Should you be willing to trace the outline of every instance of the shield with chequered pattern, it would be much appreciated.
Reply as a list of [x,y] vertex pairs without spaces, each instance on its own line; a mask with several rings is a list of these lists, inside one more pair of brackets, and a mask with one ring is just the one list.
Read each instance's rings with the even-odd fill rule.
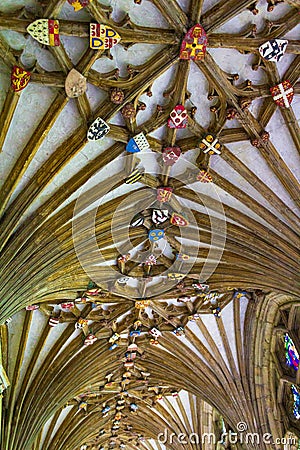
[[150,145],[144,134],[145,133],[140,133],[129,140],[126,146],[126,151],[130,153],[136,153],[147,149],[151,146]]
[[110,128],[108,125],[102,118],[98,117],[91,125],[88,130],[87,137],[88,141],[94,141],[102,139],[105,135],[109,132]]

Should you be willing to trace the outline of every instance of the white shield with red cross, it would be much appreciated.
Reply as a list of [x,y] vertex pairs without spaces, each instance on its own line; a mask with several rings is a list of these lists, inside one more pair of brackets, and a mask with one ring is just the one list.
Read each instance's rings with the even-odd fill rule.
[[189,224],[189,223],[185,217],[180,214],[174,212],[171,217],[170,222],[173,226],[174,225],[182,227],[190,225]]

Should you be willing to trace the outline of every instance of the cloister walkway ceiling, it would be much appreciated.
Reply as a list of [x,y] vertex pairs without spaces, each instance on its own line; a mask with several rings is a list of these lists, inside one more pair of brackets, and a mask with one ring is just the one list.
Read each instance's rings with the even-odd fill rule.
[[[299,434],[296,424],[283,419],[287,406],[282,396],[282,376],[273,375],[280,371],[273,340],[269,348],[271,320],[265,328],[258,322],[270,312],[274,329],[289,329],[290,322],[281,319],[299,299],[299,188],[300,166],[299,101],[300,33],[298,1],[258,0],[123,0],[81,1],[83,8],[76,11],[80,2],[4,0],[0,6],[0,267],[1,380],[6,386],[2,403],[1,449],[6,450],[63,450],[129,448],[165,449],[156,437],[165,427],[172,433],[235,430],[240,421],[250,429],[279,435],[289,431]],[[201,58],[183,59],[182,50],[188,32],[199,23],[208,45]],[[59,22],[59,45],[47,45],[33,38],[27,31],[38,19],[49,19],[51,26]],[[109,49],[91,49],[90,23],[113,29],[121,39]],[[276,39],[287,40],[282,57],[276,62],[265,59],[259,50],[265,42]],[[272,373],[272,383],[264,385],[269,404],[281,403],[274,420],[262,411],[262,390],[256,387]],[[274,96],[285,86],[294,92],[280,107]],[[70,76],[79,77],[82,91],[71,91]],[[173,109],[180,113],[183,126],[175,127]],[[172,448],[200,448],[195,444],[176,444]],[[264,360],[257,348],[266,348],[271,356]],[[15,89],[23,70],[24,89]],[[98,130],[94,124],[98,117],[104,126]],[[268,448],[254,443],[247,448]]]

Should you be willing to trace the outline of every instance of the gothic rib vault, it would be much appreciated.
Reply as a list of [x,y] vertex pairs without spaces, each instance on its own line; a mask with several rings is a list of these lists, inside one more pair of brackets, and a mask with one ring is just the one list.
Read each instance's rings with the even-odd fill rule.
[[[28,1],[6,0],[0,6],[1,109],[0,118],[0,261],[1,381],[8,384],[1,400],[1,450],[88,450],[122,448],[164,449],[271,448],[264,442],[204,444],[174,442],[165,446],[157,441],[157,434],[167,429],[169,434],[214,432],[217,437],[225,430],[238,431],[241,422],[252,432],[272,434],[275,450],[286,448],[278,441],[289,433],[300,437],[300,426],[291,413],[291,384],[300,385],[299,374],[284,365],[283,335],[288,331],[300,353],[299,326],[299,92],[300,41],[299,8],[298,1],[200,0],[94,0],[77,12],[66,0]],[[196,61],[179,59],[182,42],[187,32],[199,22],[207,34],[207,51],[204,58]],[[39,43],[27,33],[27,26],[39,19],[59,19],[60,46],[47,46]],[[120,35],[121,41],[109,50],[93,50],[89,45],[90,22],[109,26]],[[278,63],[261,58],[258,48],[270,39],[288,39],[287,50]],[[64,83],[73,67],[87,79],[87,91],[74,99],[67,96]],[[277,106],[269,89],[288,79],[295,92],[290,108]],[[14,65],[25,69],[31,73],[27,87],[16,93],[9,84]],[[175,105],[183,105],[187,112],[187,128],[169,128],[166,124]],[[87,131],[98,116],[111,127],[101,141],[87,140]],[[143,132],[150,146],[138,153],[127,152],[130,139]],[[200,144],[209,134],[220,143],[220,154],[205,153]],[[162,153],[169,147],[180,147],[181,155],[174,166],[167,165]],[[168,202],[156,201],[161,186],[174,189]],[[137,184],[125,183],[134,169],[140,169]],[[165,238],[152,242],[151,231],[158,238],[158,229]],[[161,221],[162,209],[170,216]]]

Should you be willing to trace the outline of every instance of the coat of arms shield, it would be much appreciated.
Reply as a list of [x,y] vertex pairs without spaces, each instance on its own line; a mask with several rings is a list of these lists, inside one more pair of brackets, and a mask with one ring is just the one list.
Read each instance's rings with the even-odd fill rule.
[[121,40],[121,36],[114,30],[108,26],[96,23],[90,23],[90,48],[97,50],[106,50],[111,48],[117,44]]
[[69,73],[65,81],[65,89],[66,93],[69,98],[76,98],[82,95],[86,92],[87,88],[87,82],[85,77],[79,72],[75,69],[73,68]]
[[42,44],[52,46],[60,46],[59,31],[59,21],[51,19],[38,19],[30,24],[27,28],[27,32],[36,40]]
[[16,92],[20,92],[29,84],[31,73],[22,68],[14,65],[11,74],[11,85],[12,89]]
[[98,117],[91,125],[88,130],[87,137],[88,141],[95,141],[101,139],[109,132],[110,128],[107,124],[102,118]]
[[209,133],[202,138],[202,140],[199,145],[200,149],[205,153],[214,154],[221,154],[220,147],[221,149],[221,145],[218,139],[213,134]]
[[170,117],[167,124],[169,128],[181,129],[186,128],[187,124],[187,112],[184,106],[182,105],[177,105],[172,111],[170,115]]
[[259,52],[262,57],[266,60],[276,62],[280,61],[280,60],[283,56],[286,50],[288,44],[288,40],[282,39],[272,39],[262,44],[259,48]]
[[74,10],[77,11],[78,11],[87,6],[93,0],[68,0],[68,3],[73,6]]
[[192,60],[196,61],[203,60],[205,56],[207,44],[207,37],[206,33],[204,29],[200,24],[197,24],[191,28],[186,34],[182,42],[180,50],[180,59],[188,60]]
[[278,106],[289,108],[289,107],[292,102],[294,94],[294,90],[292,85],[291,85],[290,81],[286,80],[281,83],[271,88],[270,89],[273,99]]

